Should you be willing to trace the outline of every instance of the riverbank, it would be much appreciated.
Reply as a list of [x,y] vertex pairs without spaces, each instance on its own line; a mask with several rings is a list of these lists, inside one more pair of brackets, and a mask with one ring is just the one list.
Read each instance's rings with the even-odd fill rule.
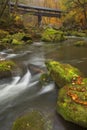
[[[45,29],[43,28],[38,28],[40,29],[34,28],[34,30],[27,30],[23,31],[25,30],[20,31],[19,29],[19,31],[15,33],[15,31],[12,35],[9,31],[6,31],[2,29],[0,31],[0,50],[2,50],[6,48],[10,48],[16,46],[28,44],[34,43],[32,42],[37,41],[51,42],[55,43],[60,42],[67,40],[70,37],[87,38],[87,33],[86,29],[85,31],[79,31],[81,32],[72,30],[71,31],[69,30],[65,31],[61,29],[55,29],[47,27]],[[82,40],[74,45],[79,46],[83,46],[87,43],[83,41],[85,40]]]

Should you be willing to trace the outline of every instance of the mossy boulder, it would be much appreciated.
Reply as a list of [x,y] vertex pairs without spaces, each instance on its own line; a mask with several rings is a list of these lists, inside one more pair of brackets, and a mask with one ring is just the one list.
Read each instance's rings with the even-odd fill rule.
[[21,32],[17,33],[16,33],[12,35],[8,35],[4,38],[2,40],[3,43],[8,43],[12,45],[22,45],[27,43],[28,44],[32,43],[32,37],[30,35],[23,33],[19,33]]
[[13,39],[11,43],[13,45],[21,45],[25,43],[22,41],[16,40],[18,39]]
[[72,77],[77,77],[82,75],[82,73],[76,68],[68,64],[62,64],[56,61],[47,61],[46,64],[48,70],[52,78],[60,88],[64,86],[66,84],[71,83],[71,80],[74,78]]
[[77,81],[73,84],[68,84],[64,86],[64,87],[59,90],[58,95],[57,108],[57,112],[66,120],[79,125],[85,127],[87,127],[87,78],[85,79],[80,78],[82,77],[78,77]]
[[74,44],[74,45],[79,47],[82,46],[86,46],[87,45],[87,41],[82,40],[80,41],[76,41]]
[[12,61],[0,61],[0,78],[6,78],[12,76],[12,72],[13,70],[16,66],[16,64]]
[[32,40],[28,40],[27,39],[26,44],[32,44],[34,42]]
[[42,41],[49,42],[57,42],[65,40],[65,37],[63,32],[61,31],[50,28],[47,28],[47,30],[46,28],[42,34]]
[[13,38],[18,40],[21,41],[25,35],[25,33],[19,33],[21,32],[17,33],[16,33],[12,35]]
[[54,61],[47,61],[46,64],[48,70],[52,78],[56,83],[59,87],[61,87],[58,92],[58,97],[57,104],[56,109],[57,107],[57,111],[65,120],[87,128],[87,78],[84,78],[81,73],[78,69],[68,64],[62,64],[58,62]]
[[83,32],[77,31],[70,31],[70,34],[75,36],[82,37],[87,37],[87,34]]
[[14,122],[12,130],[46,130],[45,127],[45,122],[43,117],[41,113],[37,111],[34,111],[30,112],[25,115],[20,117]]

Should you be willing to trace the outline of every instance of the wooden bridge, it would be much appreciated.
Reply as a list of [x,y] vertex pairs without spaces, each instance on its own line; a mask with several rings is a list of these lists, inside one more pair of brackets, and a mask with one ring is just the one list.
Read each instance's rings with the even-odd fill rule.
[[[60,10],[56,9],[41,7],[35,6],[31,6],[23,4],[17,4],[17,10],[22,13],[29,13],[29,14],[38,16],[38,25],[42,24],[41,23],[42,18],[43,16],[48,17],[54,17],[59,18],[63,15],[61,14],[64,14],[64,12]],[[14,10],[15,4],[16,3],[10,2],[9,5],[11,10]]]

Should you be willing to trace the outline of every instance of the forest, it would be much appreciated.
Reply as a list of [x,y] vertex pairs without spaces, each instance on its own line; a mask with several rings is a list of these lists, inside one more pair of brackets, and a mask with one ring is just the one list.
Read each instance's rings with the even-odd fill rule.
[[[15,2],[15,7],[17,3],[22,3],[27,4],[32,6],[36,6],[47,7],[52,8],[59,9],[66,12],[64,16],[60,19],[56,18],[46,18],[48,17],[43,18],[43,22],[41,23],[46,24],[58,25],[62,26],[62,25],[66,26],[70,25],[68,26],[72,28],[77,28],[86,29],[87,27],[87,0],[71,0],[73,1],[67,0],[49,0],[51,1],[45,0],[24,0],[26,1],[20,0],[12,0],[12,2]],[[7,19],[10,23],[11,21],[9,21],[9,16],[12,21],[11,15],[10,8],[8,4],[11,1],[9,0],[1,0],[0,3],[0,22],[3,19],[2,16],[6,18],[7,18]],[[33,24],[35,24],[34,19],[32,15],[29,20],[34,22]],[[19,15],[20,15],[17,11],[15,12]],[[7,17],[4,16],[8,16],[8,19]]]

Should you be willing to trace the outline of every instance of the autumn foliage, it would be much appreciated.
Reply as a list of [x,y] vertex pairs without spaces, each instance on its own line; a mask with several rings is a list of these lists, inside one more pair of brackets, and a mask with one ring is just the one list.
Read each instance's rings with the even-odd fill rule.
[[60,3],[60,5],[61,9],[67,12],[65,17],[62,18],[63,21],[65,25],[69,25],[67,24],[69,23],[71,27],[72,27],[72,26],[81,28],[86,29],[87,27],[87,0],[71,0],[73,1],[67,0],[61,0]]
[[[57,18],[43,17],[42,20],[41,24],[44,25],[44,24],[47,25],[55,26],[55,25],[59,27],[63,26],[62,25],[62,23],[65,27],[72,28],[87,29],[87,0],[36,0],[38,1],[34,0],[12,0],[10,1],[15,2],[15,8],[16,8],[18,3],[21,3],[26,4],[32,6],[46,7],[48,8],[59,9],[65,12],[62,16],[62,18]],[[10,11],[7,7],[7,2],[8,4],[9,0],[1,0],[0,3],[0,18],[1,20],[1,16],[5,13],[6,15],[9,14]],[[33,16],[29,16],[29,14],[27,14],[26,18],[24,16],[24,20],[27,19],[28,18],[25,23],[27,23],[28,20],[28,23],[37,25],[37,20],[38,22],[37,17]],[[6,10],[8,9],[8,11]],[[36,20],[34,20],[35,18]],[[2,4],[3,3],[5,4]]]

